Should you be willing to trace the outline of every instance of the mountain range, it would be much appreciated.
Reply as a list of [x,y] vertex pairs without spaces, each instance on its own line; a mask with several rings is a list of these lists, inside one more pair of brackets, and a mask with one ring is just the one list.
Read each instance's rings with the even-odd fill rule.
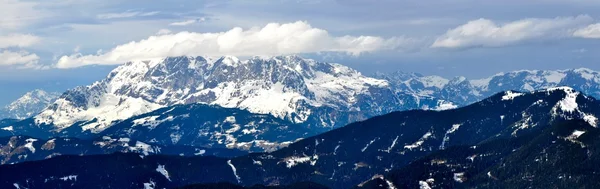
[[109,127],[113,122],[125,119],[161,108],[179,104],[200,103],[247,110],[259,114],[270,114],[278,118],[297,123],[301,123],[314,128],[336,128],[352,122],[393,111],[435,106],[439,103],[432,99],[424,100],[408,94],[394,92],[386,81],[364,76],[355,70],[339,64],[319,62],[294,56],[282,56],[266,58],[256,57],[243,61],[235,57],[227,56],[216,59],[201,57],[174,57],[145,61],[130,62],[115,69],[105,79],[88,86],[78,87],[68,91],[39,114],[34,117],[37,124],[52,124],[57,131],[65,129],[80,121],[87,121],[87,125],[81,125],[81,129],[99,133]]
[[600,73],[589,69],[581,68],[579,69],[559,70],[555,71],[545,70],[524,70],[505,73],[499,73],[493,76],[487,78],[472,80],[462,77],[457,77],[450,79],[437,76],[426,76],[416,73],[407,73],[399,71],[390,73],[376,73],[372,75],[376,78],[387,80],[395,90],[419,96],[428,96],[437,99],[448,101],[461,106],[467,105],[483,99],[501,91],[515,90],[531,92],[537,90],[562,86],[568,86],[591,96],[600,97]]
[[[121,154],[86,156],[62,156],[41,161],[1,166],[0,173],[7,176],[2,179],[2,187],[21,186],[31,188],[58,186],[83,187],[143,187],[148,184],[158,188],[178,187],[199,183],[228,182],[249,186],[257,184],[270,185],[285,185],[303,181],[310,181],[334,188],[378,186],[384,183],[390,186],[451,187],[469,187],[470,182],[458,182],[463,180],[494,183],[488,180],[482,181],[481,170],[500,170],[483,172],[487,179],[502,177],[520,179],[524,178],[539,179],[526,173],[532,170],[520,168],[518,160],[527,159],[535,163],[525,152],[565,155],[564,151],[546,151],[536,144],[550,145],[551,149],[562,149],[594,155],[597,141],[593,136],[597,129],[600,112],[600,102],[571,88],[562,87],[526,93],[511,91],[502,92],[476,103],[461,108],[443,111],[417,110],[398,112],[378,116],[299,141],[279,150],[266,153],[255,153],[233,158],[158,156],[141,157],[131,154]],[[423,160],[445,153],[442,157],[426,163],[440,165],[438,169],[415,170],[414,175],[393,177],[394,173],[408,166],[423,166]],[[564,179],[555,181],[562,183],[577,183],[569,175],[569,170],[555,170],[556,174],[562,175]],[[571,120],[581,120],[566,127],[555,126]],[[575,179],[584,180],[594,179],[593,175],[579,175]],[[471,162],[475,168],[454,163],[454,157],[458,163]],[[406,185],[400,185],[406,178],[414,178]],[[497,162],[514,162],[508,165]],[[382,180],[374,185],[369,182]],[[449,177],[448,171],[456,171]],[[413,172],[401,171],[402,175]],[[542,179],[558,178],[547,176]],[[446,170],[455,165],[459,167]],[[550,162],[544,166],[554,165]]]
[[[367,77],[352,69],[339,64],[319,62],[297,56],[257,57],[242,61],[235,57],[226,56],[221,58],[198,57],[173,57],[144,61],[130,62],[115,69],[103,80],[67,91],[54,101],[47,100],[51,95],[42,91],[31,92],[13,104],[35,104],[46,108],[28,112],[34,117],[26,119],[22,116],[12,116],[24,120],[11,124],[1,124],[0,136],[25,135],[41,138],[64,137],[77,137],[87,139],[94,139],[105,135],[131,138],[159,145],[177,145],[183,143],[194,146],[235,148],[250,151],[271,151],[303,138],[321,133],[354,122],[396,111],[416,109],[445,110],[467,105],[499,92],[515,89],[529,91],[564,85],[595,97],[600,96],[600,73],[587,69],[580,69],[556,71],[519,71],[497,74],[486,79],[468,80],[463,77],[448,79],[437,76],[425,76],[415,73],[394,72],[386,74],[380,73]],[[208,119],[198,117],[209,111],[221,112],[219,116]],[[261,121],[259,117],[267,116],[270,124],[259,127],[251,125]],[[248,120],[241,124],[225,120],[239,113],[237,120]],[[221,127],[208,128],[208,123],[225,125]],[[231,108],[222,112],[218,107]],[[200,125],[195,118],[206,122]],[[208,104],[210,108],[194,104]],[[190,112],[196,116],[190,118]],[[194,134],[202,130],[203,134]]]
[[79,122],[88,122],[81,129],[97,133],[111,126],[116,122],[161,108],[181,104],[200,103],[247,110],[257,114],[270,114],[278,118],[305,125],[314,129],[321,128],[320,132],[378,115],[396,111],[415,109],[435,109],[442,110],[470,104],[499,92],[510,90],[531,91],[561,86],[568,86],[591,96],[600,97],[600,73],[589,69],[581,69],[550,71],[525,70],[499,74],[483,79],[469,80],[464,77],[449,79],[437,76],[426,76],[416,73],[395,72],[389,73],[374,73],[369,78],[350,68],[339,64],[319,62],[297,56],[257,57],[242,61],[232,55],[218,58],[200,57],[173,57],[144,61],[130,62],[112,71],[105,79],[88,86],[78,87],[66,92],[57,100],[58,95],[38,90],[30,92],[8,106],[4,118],[24,119],[35,116],[36,124],[52,125],[58,132]]

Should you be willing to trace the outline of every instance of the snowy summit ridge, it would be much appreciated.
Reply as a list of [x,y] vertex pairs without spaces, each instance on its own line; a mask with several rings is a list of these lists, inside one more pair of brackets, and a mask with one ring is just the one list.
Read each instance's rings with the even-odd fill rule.
[[76,88],[68,91],[35,118],[37,124],[53,124],[59,131],[77,122],[94,120],[82,126],[84,130],[101,131],[108,127],[114,121],[121,120],[168,106],[178,104],[201,103],[248,110],[253,113],[268,114],[297,123],[303,123],[310,120],[313,124],[323,127],[342,126],[350,122],[405,108],[418,108],[419,100],[412,95],[394,93],[387,81],[368,77],[348,67],[338,64],[320,62],[293,56],[255,57],[244,61],[232,56],[225,56],[217,59],[204,57],[170,57],[162,59],[129,62],[113,70],[105,79],[88,86]]

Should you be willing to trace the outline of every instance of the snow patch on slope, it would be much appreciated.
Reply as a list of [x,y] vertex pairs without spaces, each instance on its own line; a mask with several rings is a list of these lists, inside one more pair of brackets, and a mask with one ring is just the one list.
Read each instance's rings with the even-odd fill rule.
[[153,129],[155,128],[159,125],[165,122],[174,120],[174,117],[172,116],[159,120],[156,120],[161,116],[150,116],[148,117],[141,118],[139,119],[133,120],[133,127],[138,126],[145,126],[151,128],[149,129]]
[[454,103],[448,101],[440,100],[434,110],[438,111],[442,111],[454,109],[458,108],[459,106],[454,104]]
[[232,164],[231,160],[228,160],[227,163],[231,168],[239,184],[240,182],[241,184],[241,178],[238,176],[236,167]]
[[408,145],[405,145],[404,148],[410,150],[412,150],[421,146],[428,138],[432,136],[432,133],[430,132],[425,133],[418,141],[417,141],[412,144]]
[[366,144],[364,148],[361,149],[361,152],[365,152],[369,146],[375,142],[375,141],[379,139],[377,138],[374,139],[370,141],[370,142]]
[[503,101],[514,100],[514,98],[525,95],[523,93],[519,93],[511,91],[506,91],[504,96],[502,98]]
[[456,124],[452,125],[452,126],[449,130],[448,129],[444,136],[443,141],[439,148],[440,149],[442,150],[445,149],[445,145],[450,139],[450,137],[448,135],[453,133],[460,128],[461,125],[462,127],[462,124]]
[[26,144],[23,146],[28,149],[33,153],[37,152],[36,151],[35,146],[34,148],[33,143],[37,141],[37,139],[29,138],[31,139],[26,139]]
[[168,172],[165,168],[165,165],[158,165],[157,169],[156,170],[156,171],[164,176],[167,180],[171,181],[171,179]]
[[56,105],[58,111],[51,109],[47,109],[35,117],[36,124],[53,124],[59,131],[72,125],[76,122],[96,119],[96,121],[87,124],[81,127],[84,130],[90,130],[93,132],[100,132],[107,128],[112,122],[129,118],[133,116],[149,112],[164,107],[161,105],[155,104],[139,98],[135,98],[111,94],[104,94],[99,100],[97,106],[92,106],[85,110],[81,108],[74,106],[72,102],[62,98],[55,101],[54,105]]
[[285,158],[284,159],[285,164],[286,162],[286,167],[289,168],[291,168],[299,164],[311,162],[309,163],[314,166],[319,158],[319,156],[318,155],[314,155],[312,156],[302,156],[304,157],[293,156]]
[[13,126],[8,126],[6,127],[0,128],[0,129],[8,131],[14,131],[14,130]]
[[591,114],[585,114],[583,119],[592,126],[595,127],[599,126],[598,125],[598,121],[599,119],[593,115]]
[[556,88],[551,88],[547,90],[550,91],[561,90],[566,93],[566,97],[560,101],[557,104],[560,109],[564,112],[568,112],[572,113],[578,109],[578,105],[576,100],[580,93],[575,91],[573,88],[567,87],[560,87]]

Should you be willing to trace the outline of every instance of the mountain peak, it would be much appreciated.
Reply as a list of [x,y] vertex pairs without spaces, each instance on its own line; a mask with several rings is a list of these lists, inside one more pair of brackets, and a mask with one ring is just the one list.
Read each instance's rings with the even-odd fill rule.
[[[554,119],[559,118],[566,120],[570,120],[579,119],[584,120],[594,127],[598,127],[598,118],[592,113],[600,110],[596,107],[587,107],[591,103],[595,103],[596,99],[585,95],[571,87],[561,86],[563,87],[555,87],[529,92],[506,91],[499,94],[501,97],[501,101],[512,101],[521,98],[534,98],[538,99],[535,103],[531,104],[530,107],[543,106],[547,106],[551,107],[551,113]],[[550,102],[557,102],[555,103],[548,103]]]
[[240,59],[234,56],[223,56],[216,61],[217,65],[219,63],[229,66],[234,67],[236,67],[242,63],[242,61],[240,61]]
[[1,118],[25,119],[30,117],[40,112],[45,108],[53,101],[61,95],[55,92],[48,92],[40,89],[36,89],[26,93],[22,96],[8,105],[4,107],[0,114]]

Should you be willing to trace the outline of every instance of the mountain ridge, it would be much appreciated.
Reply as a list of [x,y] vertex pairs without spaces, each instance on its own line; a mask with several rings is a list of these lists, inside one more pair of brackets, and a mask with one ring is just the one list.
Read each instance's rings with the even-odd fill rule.
[[426,76],[416,73],[407,73],[399,71],[388,73],[379,72],[372,75],[373,77],[388,80],[397,90],[412,94],[416,94],[424,96],[429,96],[438,99],[449,101],[461,106],[469,104],[492,95],[498,92],[510,90],[525,91],[529,92],[549,88],[563,86],[568,86],[599,99],[600,95],[600,72],[585,68],[577,69],[553,70],[523,70],[508,72],[502,72],[486,78],[474,79],[469,79],[461,76],[450,79],[434,75],[430,76]]
[[313,127],[335,128],[351,122],[393,111],[425,107],[435,107],[439,103],[434,99],[428,98],[424,99],[392,90],[386,81],[363,76],[360,72],[340,64],[319,62],[295,56],[281,56],[266,58],[256,57],[243,61],[231,56],[225,56],[218,59],[199,57],[170,57],[163,59],[130,62],[115,69],[106,78],[91,85],[69,90],[42,112],[35,116],[36,124],[53,124],[56,130],[62,130],[79,121],[94,121],[82,126],[83,130],[98,132],[110,127],[111,123],[168,106],[178,104],[203,103],[230,108],[238,108],[261,114],[270,114],[276,117],[298,123],[308,122]]

